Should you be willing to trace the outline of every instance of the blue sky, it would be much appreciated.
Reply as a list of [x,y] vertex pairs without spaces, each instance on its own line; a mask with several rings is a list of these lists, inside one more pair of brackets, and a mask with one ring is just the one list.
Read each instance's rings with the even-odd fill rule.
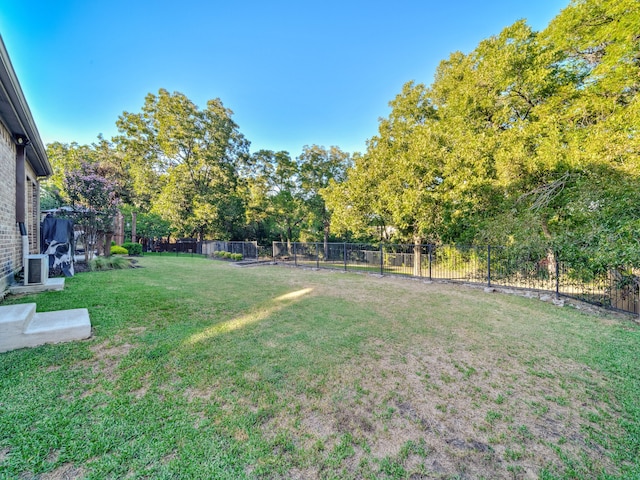
[[540,30],[567,5],[569,0],[408,0],[240,1],[90,0],[30,1],[0,0],[0,31],[44,142],[92,143],[101,132],[107,139],[117,134],[115,123],[122,111],[140,112],[146,94],[163,89],[182,92],[202,108],[208,99],[219,97],[233,112],[241,131],[252,143],[251,149],[288,150],[294,157],[300,154],[304,145],[336,145],[347,152],[366,151],[365,141],[377,133],[378,119],[389,114],[388,104],[409,80],[430,84],[438,63],[456,49],[468,53],[483,39],[524,17],[534,29]]

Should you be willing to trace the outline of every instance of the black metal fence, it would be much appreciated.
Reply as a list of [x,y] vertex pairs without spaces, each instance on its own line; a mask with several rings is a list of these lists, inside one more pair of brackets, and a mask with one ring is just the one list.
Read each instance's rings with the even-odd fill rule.
[[640,297],[637,271],[614,268],[604,272],[596,273],[577,268],[550,253],[545,255],[524,254],[504,247],[484,246],[411,245],[401,244],[308,243],[300,242],[273,242],[273,260],[300,266],[358,271],[386,275],[401,275],[436,280],[481,284],[489,286],[536,290],[576,299],[607,308],[636,314],[640,313]]
[[147,251],[162,253],[168,253],[177,255],[184,254],[211,256],[218,251],[222,251],[231,253],[242,254],[243,258],[250,259],[258,259],[259,249],[257,242],[239,241],[203,241],[199,242],[194,239],[183,239],[175,242],[155,242],[149,247]]
[[186,239],[171,243],[167,242],[156,242],[152,245],[150,251],[158,253],[168,253],[176,255],[182,254],[197,255],[203,255],[202,247],[202,243],[195,240]]

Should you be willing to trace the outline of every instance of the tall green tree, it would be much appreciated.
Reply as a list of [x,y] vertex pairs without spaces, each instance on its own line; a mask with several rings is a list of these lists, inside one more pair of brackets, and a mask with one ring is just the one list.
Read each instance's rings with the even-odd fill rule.
[[[392,111],[388,119],[380,120],[379,135],[369,140],[367,152],[356,160],[354,167],[346,172],[346,181],[341,184],[335,181],[326,192],[327,201],[339,220],[339,229],[352,228],[359,230],[373,226],[380,227],[381,237],[388,231],[387,226],[393,230],[395,238],[414,243],[416,252],[414,267],[414,274],[420,274],[420,246],[426,238],[434,239],[441,216],[440,201],[443,179],[442,155],[444,146],[437,116],[427,89],[424,85],[411,82],[405,85],[402,92],[390,104]],[[357,221],[358,216],[364,220]]]
[[293,160],[288,152],[284,151],[275,152],[268,150],[261,150],[252,154],[251,169],[249,174],[245,176],[251,192],[250,214],[254,221],[260,221],[265,233],[265,237],[271,240],[279,239],[280,241],[289,243],[299,238],[300,230],[307,215],[301,193],[298,164]]
[[119,118],[117,124],[121,134],[117,139],[133,168],[134,184],[138,195],[151,205],[151,210],[170,222],[177,235],[197,236],[200,240],[208,235],[223,239],[230,239],[239,235],[244,223],[244,202],[239,190],[238,172],[241,164],[247,160],[249,143],[239,131],[238,125],[232,120],[232,112],[218,99],[208,100],[206,108],[200,109],[183,94],[176,92],[172,94],[162,88],[157,95],[148,94],[141,112],[136,114],[125,112]]
[[334,183],[326,192],[326,199],[334,213],[334,224],[338,229],[363,232],[377,224],[382,232],[392,230],[401,241],[484,242],[525,245],[544,256],[556,252],[596,265],[640,264],[639,244],[632,233],[637,230],[640,217],[637,194],[639,187],[640,68],[639,3],[616,0],[575,0],[542,32],[535,32],[521,20],[482,42],[469,54],[456,52],[440,64],[431,87],[409,82],[391,104],[391,114],[380,122],[379,133],[368,142],[367,152],[356,161],[343,184]]
[[323,190],[329,186],[332,181],[340,183],[345,180],[347,170],[351,165],[351,156],[334,145],[328,149],[315,145],[302,147],[304,148],[298,159],[301,196],[305,204],[307,215],[307,227],[313,237],[316,231],[322,232],[322,237],[324,244],[325,257],[328,256],[328,246],[331,224],[331,213],[322,194]]

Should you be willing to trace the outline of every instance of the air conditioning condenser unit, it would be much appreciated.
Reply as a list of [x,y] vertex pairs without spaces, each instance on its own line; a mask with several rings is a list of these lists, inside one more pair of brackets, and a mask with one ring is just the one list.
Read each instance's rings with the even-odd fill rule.
[[48,255],[44,254],[37,255],[28,255],[25,260],[24,271],[24,285],[30,285],[43,284],[47,282],[49,271],[49,262]]

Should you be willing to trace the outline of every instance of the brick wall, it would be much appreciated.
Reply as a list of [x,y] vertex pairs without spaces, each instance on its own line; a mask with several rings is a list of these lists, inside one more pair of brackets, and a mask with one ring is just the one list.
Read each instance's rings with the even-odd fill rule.
[[21,268],[22,264],[20,252],[21,242],[18,228],[15,217],[15,187],[16,167],[15,163],[16,153],[16,147],[10,134],[2,124],[0,124],[0,176],[1,180],[0,185],[0,295],[10,282],[15,271]]
[[[16,204],[15,200],[16,192],[15,180],[16,176],[16,147],[11,135],[0,122],[0,180],[0,233],[0,299],[6,289],[12,282],[14,274],[22,268],[22,243],[19,228],[16,222]],[[40,230],[39,207],[39,187],[35,173],[27,161],[26,170],[26,224],[29,241],[29,247],[30,253],[39,253],[39,234]]]

